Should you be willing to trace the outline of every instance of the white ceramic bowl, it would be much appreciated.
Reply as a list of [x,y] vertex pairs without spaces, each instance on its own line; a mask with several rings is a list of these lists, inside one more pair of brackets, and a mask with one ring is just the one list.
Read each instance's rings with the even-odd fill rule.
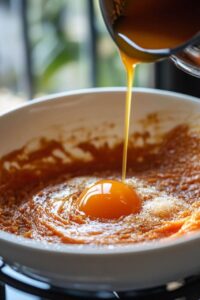
[[[151,287],[163,284],[167,282],[192,275],[200,271],[200,233],[192,234],[172,241],[162,242],[157,241],[139,245],[101,247],[73,245],[52,245],[26,239],[4,232],[0,232],[0,254],[6,262],[18,270],[35,278],[39,278],[58,286],[91,290],[130,290]],[[109,122],[118,124],[113,130],[121,137],[123,133],[123,126],[125,89],[114,88],[116,89],[96,89],[49,96],[32,102],[20,108],[0,116],[0,140],[2,141],[0,149],[0,156],[5,154],[22,146],[32,139],[40,136],[55,137],[58,133],[56,128],[61,127],[67,132],[72,132],[81,126],[92,128],[101,128],[102,123]],[[164,132],[180,123],[186,122],[189,118],[200,113],[200,103],[197,99],[180,94],[144,89],[135,89],[133,96],[133,105],[134,125],[132,115],[131,129],[142,130],[142,126],[138,121],[150,113],[158,112],[163,120],[159,130]],[[110,135],[109,129],[104,134]]]

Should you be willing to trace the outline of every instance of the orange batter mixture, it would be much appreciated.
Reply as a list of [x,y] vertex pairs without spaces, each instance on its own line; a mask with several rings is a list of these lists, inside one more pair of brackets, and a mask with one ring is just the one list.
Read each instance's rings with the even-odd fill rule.
[[80,149],[90,154],[92,160],[86,161],[75,159],[71,162],[63,162],[60,155],[55,155],[56,150],[66,156],[66,151],[60,142],[42,140],[40,149],[28,154],[25,147],[3,157],[0,166],[0,229],[18,235],[33,239],[55,243],[94,244],[128,244],[179,236],[200,229],[200,137],[185,124],[174,129],[166,135],[161,143],[152,145],[148,144],[148,134],[143,136],[147,141],[143,146],[134,147],[133,143],[130,143],[129,156],[129,164],[126,182],[129,188],[136,192],[141,202],[137,210],[132,213],[118,218],[116,214],[113,219],[89,217],[80,207],[80,196],[85,188],[105,178],[120,181],[121,177],[121,156],[123,144],[119,143],[113,148],[109,148],[107,144],[97,148],[91,142],[79,144]]

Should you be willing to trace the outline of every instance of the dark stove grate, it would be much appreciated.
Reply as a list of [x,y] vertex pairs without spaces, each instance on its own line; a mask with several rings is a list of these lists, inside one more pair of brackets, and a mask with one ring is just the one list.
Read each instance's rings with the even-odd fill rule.
[[77,299],[85,300],[106,300],[112,299],[133,300],[200,300],[200,275],[191,277],[181,282],[177,283],[172,283],[165,286],[154,288],[142,290],[126,292],[94,292],[78,291],[66,289],[58,288],[45,283],[44,284],[37,280],[32,280],[31,283],[27,283],[27,277],[23,275],[19,277],[19,273],[10,268],[10,267],[1,261],[0,262],[0,300],[6,300],[5,289],[5,285],[11,286],[18,290],[22,291],[30,295],[38,296],[43,299],[54,300],[79,300]]
[[5,284],[0,281],[0,299],[3,300],[5,299]]

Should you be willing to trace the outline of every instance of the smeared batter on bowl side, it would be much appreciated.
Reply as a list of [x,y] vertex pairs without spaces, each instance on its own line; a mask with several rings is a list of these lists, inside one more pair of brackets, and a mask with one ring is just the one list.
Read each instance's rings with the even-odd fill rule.
[[160,143],[154,144],[146,142],[141,146],[134,147],[134,143],[130,144],[126,184],[136,191],[141,200],[141,207],[139,212],[112,219],[92,218],[79,210],[78,199],[85,188],[103,179],[121,180],[121,166],[122,142],[112,147],[105,143],[98,148],[91,142],[80,143],[78,146],[81,151],[86,153],[89,159],[85,160],[76,158],[69,160],[64,158],[70,155],[60,142],[54,141],[41,140],[39,149],[28,153],[26,147],[8,154],[1,159],[0,172],[0,229],[18,235],[37,240],[58,243],[106,245],[115,244],[129,244],[180,236],[200,229],[200,138],[197,131],[192,130],[186,125],[182,125],[175,128],[165,135]]

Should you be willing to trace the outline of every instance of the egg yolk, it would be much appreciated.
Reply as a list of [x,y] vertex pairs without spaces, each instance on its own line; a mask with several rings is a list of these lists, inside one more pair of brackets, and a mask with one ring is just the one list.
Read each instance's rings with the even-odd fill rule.
[[78,206],[79,210],[83,212],[88,216],[92,218],[111,219],[117,219],[122,216],[126,216],[135,213],[139,212],[141,205],[141,201],[134,189],[124,183],[113,180],[101,180],[96,183],[90,187],[84,190],[80,196],[78,202]]

